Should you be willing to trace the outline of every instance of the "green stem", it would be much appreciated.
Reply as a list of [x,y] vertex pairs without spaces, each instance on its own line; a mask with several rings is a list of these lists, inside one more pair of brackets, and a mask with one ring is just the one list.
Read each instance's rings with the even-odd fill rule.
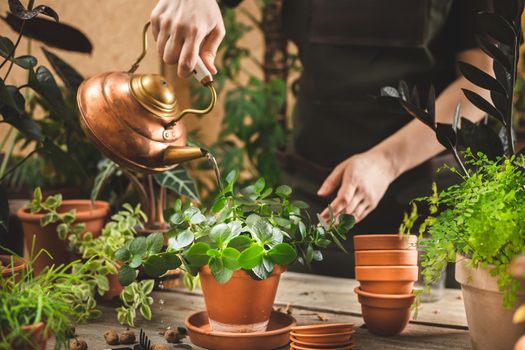
[[43,147],[39,147],[41,148],[37,148],[32,151],[27,155],[20,161],[3,174],[0,178],[0,182],[1,184],[10,173],[11,173],[18,167],[22,164],[28,159],[35,153],[43,149]]
[[[25,24],[25,20],[24,20],[21,25],[19,33],[19,35],[15,44],[9,55],[8,55],[0,65],[0,70],[13,56],[14,58],[14,54],[20,42],[23,35],[22,35]],[[4,81],[7,77],[7,74],[4,78]],[[13,63],[13,61],[12,60],[11,63],[11,67]],[[9,69],[8,74],[10,70],[11,69]]]

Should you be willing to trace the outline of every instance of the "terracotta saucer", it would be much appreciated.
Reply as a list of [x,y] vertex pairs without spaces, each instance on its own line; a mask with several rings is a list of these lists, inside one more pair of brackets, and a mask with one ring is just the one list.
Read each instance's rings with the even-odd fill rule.
[[209,349],[216,350],[267,350],[281,347],[289,343],[289,334],[292,327],[296,325],[296,321],[292,316],[279,312],[273,311],[270,318],[267,332],[241,333],[233,333],[212,331],[209,322],[208,316],[206,311],[200,311],[189,316],[185,321],[185,325],[188,330],[190,339],[193,344]]
[[349,350],[353,349],[353,346],[351,345],[333,348],[329,348],[309,347],[304,347],[292,342],[290,345],[290,350],[314,350],[318,349],[327,350]]
[[299,341],[312,343],[319,344],[325,344],[330,343],[342,344],[346,343],[350,341],[352,337],[352,335],[355,331],[351,330],[349,331],[336,333],[318,334],[304,334],[296,333],[292,331],[290,335]]
[[292,328],[292,332],[300,334],[322,334],[344,332],[349,331],[353,329],[354,323],[334,323],[332,324],[317,324],[313,325],[297,326]]
[[333,348],[349,346],[353,344],[353,340],[351,338],[349,341],[342,343],[322,343],[322,344],[303,341],[298,340],[293,336],[290,337],[291,342],[292,342],[299,346],[320,349]]

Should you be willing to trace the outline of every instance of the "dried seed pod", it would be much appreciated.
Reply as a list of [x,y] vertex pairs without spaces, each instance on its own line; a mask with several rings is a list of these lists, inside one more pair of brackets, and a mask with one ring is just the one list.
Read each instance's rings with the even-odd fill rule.
[[118,333],[114,330],[112,329],[108,329],[104,334],[104,338],[107,344],[110,345],[118,345],[119,343],[119,337]]
[[167,350],[166,346],[163,344],[159,343],[155,343],[151,345],[150,350]]
[[69,349],[72,350],[88,350],[88,346],[86,342],[82,339],[78,338],[73,338],[75,339],[71,339],[69,343]]
[[119,338],[120,344],[132,344],[136,342],[136,337],[134,332],[130,330],[126,330],[126,331],[120,334]]
[[167,330],[166,332],[165,330],[164,336],[165,340],[169,343],[179,343],[181,339],[185,338],[185,336],[184,334],[180,334],[180,332],[173,330]]

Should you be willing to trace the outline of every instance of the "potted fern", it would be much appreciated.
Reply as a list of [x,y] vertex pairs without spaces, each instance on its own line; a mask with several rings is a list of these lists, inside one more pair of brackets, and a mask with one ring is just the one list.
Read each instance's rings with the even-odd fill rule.
[[259,179],[256,183],[238,191],[234,188],[238,173],[232,172],[226,177],[227,183],[209,210],[197,208],[177,200],[174,206],[166,213],[171,226],[168,236],[168,248],[162,249],[162,234],[136,238],[114,254],[125,263],[119,273],[119,279],[124,286],[135,281],[138,268],[152,277],[162,276],[167,270],[180,267],[190,275],[199,275],[211,326],[215,330],[231,332],[250,332],[266,330],[281,275],[289,265],[297,261],[306,264],[324,259],[321,250],[334,242],[344,249],[340,242],[354,224],[353,216],[342,215],[336,225],[332,217],[330,224],[322,221],[319,225],[311,225],[304,210],[308,206],[303,202],[290,200],[291,188],[287,186],[280,186],[274,189],[266,186],[264,178]]
[[523,11],[523,1],[513,1],[511,6],[502,14],[482,12],[478,14],[478,40],[480,48],[493,59],[494,77],[467,63],[459,63],[459,68],[464,77],[479,87],[489,90],[491,97],[489,101],[473,91],[463,89],[465,96],[473,105],[486,112],[492,124],[484,122],[475,124],[464,118],[460,118],[460,109],[458,105],[451,125],[435,123],[435,91],[430,89],[426,110],[420,106],[416,94],[410,94],[406,84],[401,83],[398,90],[389,88],[383,89],[383,98],[397,98],[406,111],[435,130],[438,141],[453,153],[459,166],[447,168],[460,177],[462,182],[439,192],[435,184],[433,195],[415,200],[413,213],[406,216],[401,228],[401,232],[410,232],[418,218],[415,202],[424,202],[429,208],[429,215],[425,217],[419,228],[420,234],[428,233],[431,238],[420,242],[423,250],[422,261],[424,279],[428,283],[436,281],[447,262],[456,262],[456,278],[461,285],[473,349],[510,349],[525,330],[525,326],[512,324],[513,311],[517,306],[516,300],[525,301],[525,292],[508,271],[511,260],[525,250],[525,158],[521,153],[515,154],[515,134],[513,128],[513,88],[516,82],[519,47],[521,40],[521,15]]

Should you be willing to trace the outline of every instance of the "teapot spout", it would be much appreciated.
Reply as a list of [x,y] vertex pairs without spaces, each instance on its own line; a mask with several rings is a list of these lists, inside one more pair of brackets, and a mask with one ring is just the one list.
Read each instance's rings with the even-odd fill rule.
[[166,149],[163,156],[165,165],[168,166],[200,158],[208,156],[208,151],[202,148],[196,147],[175,146],[171,146]]

